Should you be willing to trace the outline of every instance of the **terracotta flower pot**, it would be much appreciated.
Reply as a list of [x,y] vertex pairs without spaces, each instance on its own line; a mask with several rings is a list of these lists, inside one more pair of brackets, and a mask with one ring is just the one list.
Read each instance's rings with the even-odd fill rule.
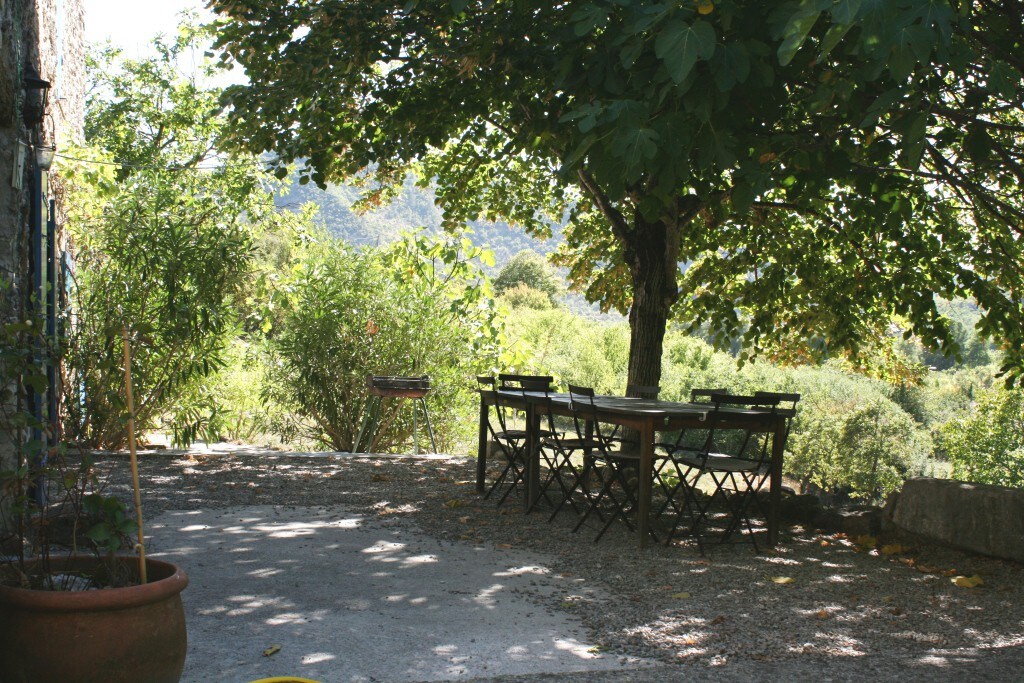
[[[147,559],[148,584],[130,587],[68,592],[33,590],[0,586],[0,679],[6,683],[171,683],[179,681],[184,666],[187,644],[185,621],[180,594],[189,581],[185,572],[171,563]],[[53,570],[87,569],[96,563],[91,557],[50,561]],[[137,558],[125,557],[120,562],[135,563]]]

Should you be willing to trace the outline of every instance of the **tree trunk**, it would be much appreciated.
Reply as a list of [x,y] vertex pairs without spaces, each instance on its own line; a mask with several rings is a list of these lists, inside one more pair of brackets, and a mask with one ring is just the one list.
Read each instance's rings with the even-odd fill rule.
[[632,276],[633,300],[629,313],[630,342],[627,383],[634,386],[660,386],[664,338],[671,307],[679,296],[677,281],[679,240],[679,224],[674,221],[645,222],[638,214],[624,254]]

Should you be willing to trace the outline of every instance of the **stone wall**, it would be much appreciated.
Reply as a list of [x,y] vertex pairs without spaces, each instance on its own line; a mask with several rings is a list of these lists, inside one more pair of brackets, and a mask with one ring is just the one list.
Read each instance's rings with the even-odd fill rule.
[[902,490],[887,505],[888,518],[897,529],[917,537],[985,555],[1024,562],[1024,490],[1005,487],[929,478],[916,478],[906,481]]
[[[84,125],[85,82],[84,9],[82,0],[0,0],[0,277],[13,285],[0,293],[7,300],[0,309],[7,318],[20,317],[29,288],[28,275],[29,246],[31,242],[30,201],[33,196],[35,169],[31,146],[56,144],[59,151],[70,143],[82,141]],[[43,124],[26,127],[21,110],[28,94],[22,87],[24,73],[29,67],[51,83]],[[16,456],[9,434],[0,434],[0,470],[11,468]],[[55,163],[50,179],[52,187],[59,185],[59,164]],[[58,230],[64,213],[61,206],[58,210]]]

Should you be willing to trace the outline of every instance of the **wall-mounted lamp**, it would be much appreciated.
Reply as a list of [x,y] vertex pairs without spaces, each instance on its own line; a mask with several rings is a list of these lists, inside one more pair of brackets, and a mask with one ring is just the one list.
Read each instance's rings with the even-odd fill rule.
[[35,153],[36,163],[39,169],[43,171],[49,171],[53,163],[56,152],[55,146],[46,147],[40,146],[35,147]]
[[30,127],[43,122],[46,110],[49,89],[51,85],[49,81],[42,79],[30,65],[23,74],[22,85],[26,92],[22,113],[23,120],[26,126]]

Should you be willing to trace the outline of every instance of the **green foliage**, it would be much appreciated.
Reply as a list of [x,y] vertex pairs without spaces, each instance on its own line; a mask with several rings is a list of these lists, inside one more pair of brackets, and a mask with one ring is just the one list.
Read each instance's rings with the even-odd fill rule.
[[104,496],[98,493],[90,493],[83,498],[83,510],[96,521],[86,532],[86,536],[94,545],[100,554],[111,557],[123,549],[135,546],[131,536],[137,532],[138,527],[135,520],[129,517],[125,504],[120,500],[112,496]]
[[74,392],[68,397],[69,433],[86,444],[117,448],[127,439],[123,393],[122,329],[130,331],[139,430],[153,427],[162,416],[170,420],[181,443],[197,437],[203,419],[201,407],[183,401],[198,381],[215,373],[226,343],[238,323],[235,309],[249,271],[254,230],[273,208],[257,159],[244,155],[220,156],[215,146],[223,125],[216,89],[202,89],[177,71],[177,62],[198,38],[187,26],[174,44],[156,43],[157,55],[137,60],[123,59],[111,48],[89,56],[90,72],[95,80],[87,106],[87,141],[93,146],[74,155],[102,163],[78,163],[65,170],[71,190],[69,225],[77,253],[72,305],[76,318],[69,331],[68,358]]
[[552,309],[553,305],[548,295],[540,290],[534,289],[523,283],[518,283],[511,287],[505,289],[499,299],[511,309],[524,308],[543,310]]
[[1018,487],[1024,486],[1024,390],[991,389],[981,393],[972,414],[951,420],[942,428],[942,445],[952,465],[951,476],[956,479],[981,483]]
[[[464,416],[473,412],[473,375],[498,367],[502,334],[488,285],[471,261],[487,256],[464,239],[431,240],[419,233],[387,249],[354,250],[334,240],[320,239],[298,254],[289,276],[278,284],[284,310],[269,339],[269,397],[293,409],[301,420],[293,425],[299,436],[307,436],[335,450],[351,451],[367,407],[366,379],[370,375],[430,375],[434,384],[429,403],[440,448],[446,448],[473,428]],[[410,402],[385,401],[378,430],[369,451],[387,452],[408,447],[412,427]]]
[[787,473],[799,481],[805,490],[811,487],[831,495],[849,496],[875,503],[899,487],[906,478],[928,473],[932,444],[928,432],[917,425],[912,417],[889,398],[886,386],[874,381],[828,369],[803,369],[790,372],[791,387],[802,393],[798,416],[794,422],[786,465]]
[[625,365],[625,351],[628,347],[628,329],[623,325],[610,325],[590,322],[561,309],[539,310],[519,309],[507,324],[510,343],[527,359],[518,367],[522,371],[553,375],[561,384],[569,382],[593,387],[600,393],[610,393],[619,389],[623,383],[623,373]]
[[[758,0],[716,3],[706,12],[694,3],[589,0],[575,3],[451,3],[426,0],[297,5],[281,0],[262,4],[257,19],[245,2],[215,0],[210,5],[223,16],[218,43],[224,63],[242,65],[250,83],[228,91],[235,142],[253,151],[275,151],[283,164],[303,157],[305,176],[318,183],[364,175],[371,202],[387,200],[415,165],[424,183],[435,183],[446,226],[498,216],[541,236],[567,216],[565,248],[559,257],[575,286],[606,308],[632,311],[635,338],[659,345],[670,314],[695,328],[703,323],[720,346],[740,338],[748,355],[817,337],[856,356],[895,315],[907,321],[907,331],[927,348],[962,353],[948,320],[939,315],[933,297],[974,296],[983,313],[977,332],[1005,347],[1004,369],[1024,373],[1020,222],[1022,68],[1015,56],[1022,40],[1016,4],[1003,0],[957,11],[944,2],[781,2]],[[656,360],[630,367],[631,380],[648,384],[658,379]]]
[[544,257],[531,250],[523,250],[516,254],[501,270],[493,282],[494,291],[500,295],[518,285],[524,285],[534,290],[542,292],[547,295],[551,304],[554,305],[561,291],[561,287],[557,277]]

